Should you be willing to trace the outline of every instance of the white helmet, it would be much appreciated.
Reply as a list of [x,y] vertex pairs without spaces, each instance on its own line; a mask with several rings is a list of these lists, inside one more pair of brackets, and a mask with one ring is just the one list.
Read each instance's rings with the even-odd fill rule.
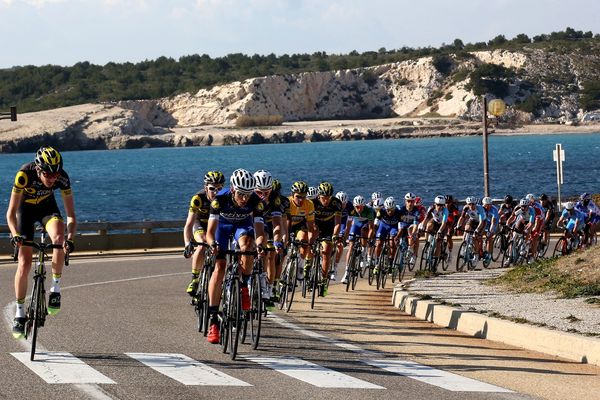
[[375,210],[377,210],[381,209],[384,205],[383,199],[381,198],[377,198],[372,201],[372,205]]
[[404,199],[407,200],[413,200],[413,202],[416,198],[416,195],[414,193],[410,192],[409,192],[405,194]]
[[344,203],[348,201],[348,197],[346,193],[342,191],[340,191],[336,193],[335,196],[340,202]]
[[365,201],[364,197],[360,195],[357,195],[353,200],[353,205],[356,206],[364,206],[366,202]]
[[470,196],[468,197],[467,197],[465,202],[467,203],[465,204],[476,204],[477,200],[475,197]]
[[573,210],[575,206],[574,202],[570,201],[565,204],[565,208],[568,210]]
[[490,197],[485,197],[482,199],[482,203],[485,207],[485,205],[489,205],[493,204],[492,198]]
[[374,200],[379,198],[383,198],[383,196],[381,192],[377,191],[375,192],[373,192],[371,196],[371,199]]
[[254,190],[255,186],[255,180],[251,173],[244,169],[236,169],[232,174],[230,180],[230,184],[234,190],[238,191],[250,192]]
[[391,197],[386,198],[384,204],[384,208],[387,210],[393,209],[396,207],[396,203],[394,197],[393,197],[389,196]]
[[519,206],[524,207],[522,206],[527,206],[529,205],[529,201],[525,198],[521,199],[520,198],[519,205]]
[[446,204],[446,200],[444,196],[440,195],[439,195],[435,197],[434,202],[435,204],[440,205],[444,205]]
[[317,199],[316,198],[318,194],[318,190],[317,187],[314,187],[312,186],[308,188],[307,198],[311,200]]
[[260,190],[268,190],[272,188],[273,184],[273,178],[270,172],[269,172],[265,170],[258,170],[253,174],[255,181],[256,185],[255,189]]
[[535,201],[535,195],[530,193],[525,196],[525,197],[526,200],[531,201],[529,202]]

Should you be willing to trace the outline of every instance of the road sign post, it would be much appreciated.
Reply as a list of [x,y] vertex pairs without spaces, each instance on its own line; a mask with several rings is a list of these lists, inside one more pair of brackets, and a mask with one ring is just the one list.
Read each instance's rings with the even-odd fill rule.
[[557,181],[558,197],[558,201],[559,211],[562,207],[561,196],[561,184],[563,184],[563,163],[565,159],[565,153],[563,148],[561,144],[556,144],[556,148],[553,151],[553,161],[555,161],[557,165]]

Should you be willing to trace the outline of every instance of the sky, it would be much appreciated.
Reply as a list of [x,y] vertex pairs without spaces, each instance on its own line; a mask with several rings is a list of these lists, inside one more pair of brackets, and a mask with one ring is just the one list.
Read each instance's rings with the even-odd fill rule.
[[359,52],[408,47],[436,47],[459,38],[465,43],[487,41],[502,33],[509,39],[522,32],[530,36],[563,30],[567,27],[600,34],[600,0],[452,0],[244,0],[0,0],[0,69],[21,65],[56,65],[69,66],[82,61],[103,65],[109,62],[138,62],[163,56],[175,58],[193,54],[207,54],[214,58],[233,53],[276,55],[324,51],[329,54],[346,54],[355,49]]

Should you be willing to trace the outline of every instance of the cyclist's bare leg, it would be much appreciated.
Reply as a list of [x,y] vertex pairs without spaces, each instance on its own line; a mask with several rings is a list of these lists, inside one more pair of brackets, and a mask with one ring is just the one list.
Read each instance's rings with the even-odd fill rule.
[[[241,273],[246,276],[251,275],[253,267],[254,260],[254,256],[248,255],[242,255],[240,258],[240,265]],[[241,252],[256,250],[254,248],[254,238],[248,235],[243,235],[245,236],[240,237],[238,242]]]
[[33,251],[32,247],[26,246],[21,246],[19,249],[18,262],[18,266],[15,275],[14,283],[15,289],[15,293],[16,299],[21,300],[25,300],[27,293],[28,277],[31,269],[32,259],[32,255]]
[[333,246],[331,242],[329,241],[324,241],[322,245],[322,265],[323,277],[327,277],[328,276],[329,266],[331,259],[331,253]]
[[[64,223],[62,219],[56,218],[52,218],[46,223],[45,228],[53,244],[58,244],[62,246],[64,243]],[[63,249],[53,249],[52,264],[52,273],[58,275],[62,274],[65,258],[65,253]]]
[[221,300],[221,289],[224,277],[226,266],[226,259],[217,259],[215,263],[215,269],[211,277],[209,284],[209,306],[218,308]]
[[[199,245],[195,250],[192,259],[192,274],[199,274],[203,267],[206,251],[205,247]],[[198,231],[194,233],[194,241],[201,243],[206,243],[206,238],[204,231]]]

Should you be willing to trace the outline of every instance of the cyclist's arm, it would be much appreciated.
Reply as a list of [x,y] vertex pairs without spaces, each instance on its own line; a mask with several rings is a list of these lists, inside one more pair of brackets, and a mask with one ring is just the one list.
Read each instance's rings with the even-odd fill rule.
[[316,226],[315,225],[314,220],[310,220],[312,221],[307,221],[308,239],[309,243],[312,245],[314,242],[314,238],[316,230]]
[[256,246],[264,246],[265,239],[264,230],[264,223],[261,216],[254,218],[255,241]]
[[21,233],[17,229],[17,213],[23,201],[23,193],[15,193],[14,190],[11,194],[9,205],[6,216],[8,226],[13,237],[14,236]]
[[67,217],[67,231],[66,240],[73,240],[75,235],[76,229],[76,220],[74,202],[73,195],[70,193],[66,195],[63,191],[62,197],[66,215]]
[[339,232],[341,228],[341,215],[335,215],[334,220],[333,238],[337,238],[339,234]]
[[219,223],[218,218],[214,218],[212,214],[208,221],[207,232],[206,237],[207,241],[211,246],[216,240],[216,231]]
[[186,222],[184,228],[183,237],[184,235],[184,245],[188,243],[192,240],[193,236],[193,225],[196,218],[196,214],[190,211],[188,214]]
[[282,242],[284,234],[283,233],[283,220],[282,222],[283,217],[281,216],[273,216],[272,220],[273,224],[273,241],[276,242]]

